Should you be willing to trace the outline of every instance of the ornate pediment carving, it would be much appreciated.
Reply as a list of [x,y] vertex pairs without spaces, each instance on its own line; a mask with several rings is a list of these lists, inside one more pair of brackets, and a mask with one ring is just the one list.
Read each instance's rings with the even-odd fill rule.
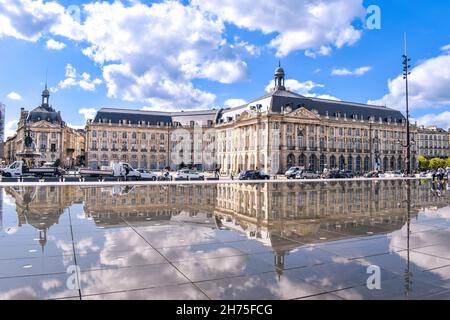
[[30,124],[29,127],[32,128],[60,128],[61,126],[57,124],[53,124],[47,121],[43,120],[36,122]]
[[286,114],[287,116],[304,119],[308,119],[315,120],[320,119],[319,115],[303,107],[299,107],[301,108],[297,109],[290,113]]

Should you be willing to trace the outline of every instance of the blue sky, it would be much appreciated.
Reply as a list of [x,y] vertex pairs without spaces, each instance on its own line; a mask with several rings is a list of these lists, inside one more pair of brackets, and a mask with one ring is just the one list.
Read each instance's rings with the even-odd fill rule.
[[[285,69],[290,89],[304,95],[386,105],[404,111],[404,83],[400,77],[404,31],[408,33],[408,51],[412,58],[411,103],[413,118],[425,125],[435,124],[450,129],[450,26],[447,19],[450,3],[446,1],[394,0],[377,1],[347,0],[266,0],[258,4],[252,0],[130,1],[112,2],[72,1],[0,0],[0,71],[0,101],[6,105],[7,135],[14,130],[20,107],[31,109],[38,105],[48,69],[48,84],[52,91],[51,104],[62,112],[63,120],[74,126],[83,126],[86,118],[102,107],[145,108],[150,110],[197,109],[236,105],[263,95],[271,80],[279,59]],[[366,27],[366,10],[371,4],[381,8],[381,30],[371,30]]]

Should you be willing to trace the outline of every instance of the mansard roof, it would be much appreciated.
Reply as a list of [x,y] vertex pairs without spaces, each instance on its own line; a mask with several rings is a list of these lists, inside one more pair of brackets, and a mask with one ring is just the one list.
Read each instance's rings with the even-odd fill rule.
[[97,113],[94,119],[94,122],[116,123],[134,124],[165,125],[172,125],[176,123],[179,123],[183,125],[189,125],[191,121],[195,121],[199,123],[206,124],[210,121],[213,123],[217,122],[218,110],[183,111],[177,112],[150,111],[142,110],[121,109],[109,108],[102,108]]
[[43,120],[52,123],[63,124],[62,118],[61,117],[60,112],[55,111],[51,106],[43,106],[41,105],[30,111],[27,118],[27,122],[32,122],[32,123],[41,121]]
[[388,121],[400,123],[407,120],[400,111],[382,106],[378,106],[344,101],[339,101],[310,97],[306,97],[288,90],[282,90],[278,89],[271,92],[244,105],[237,107],[223,110],[222,115],[225,117],[231,116],[231,117],[244,111],[250,109],[251,106],[256,106],[261,101],[270,98],[270,104],[268,107],[269,111],[276,113],[282,113],[285,108],[289,108],[293,111],[302,107],[312,111],[317,111],[319,115],[333,117],[335,116],[359,119],[368,120],[372,118],[376,121],[388,122]]

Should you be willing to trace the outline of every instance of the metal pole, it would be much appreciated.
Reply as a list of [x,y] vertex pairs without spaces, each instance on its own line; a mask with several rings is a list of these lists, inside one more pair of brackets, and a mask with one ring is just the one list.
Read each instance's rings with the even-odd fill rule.
[[409,111],[409,90],[408,86],[409,64],[409,60],[407,53],[407,39],[406,32],[404,38],[405,42],[405,46],[404,63],[405,69],[404,77],[406,81],[406,110],[407,130],[407,134],[406,132],[407,138],[406,150],[407,156],[407,162],[406,171],[407,175],[411,174],[411,153],[410,146],[411,148],[410,137],[410,132]]

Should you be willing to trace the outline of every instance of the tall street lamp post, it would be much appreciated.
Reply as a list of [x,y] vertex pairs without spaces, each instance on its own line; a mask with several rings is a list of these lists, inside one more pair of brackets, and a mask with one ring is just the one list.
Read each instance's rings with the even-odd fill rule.
[[406,32],[404,37],[405,43],[405,51],[403,57],[403,79],[405,80],[406,88],[406,124],[407,128],[406,137],[406,145],[403,145],[404,148],[406,148],[406,175],[411,175],[411,147],[410,132],[409,109],[409,97],[408,76],[410,75],[410,71],[411,66],[408,63],[412,60],[408,57],[407,50],[407,39]]

